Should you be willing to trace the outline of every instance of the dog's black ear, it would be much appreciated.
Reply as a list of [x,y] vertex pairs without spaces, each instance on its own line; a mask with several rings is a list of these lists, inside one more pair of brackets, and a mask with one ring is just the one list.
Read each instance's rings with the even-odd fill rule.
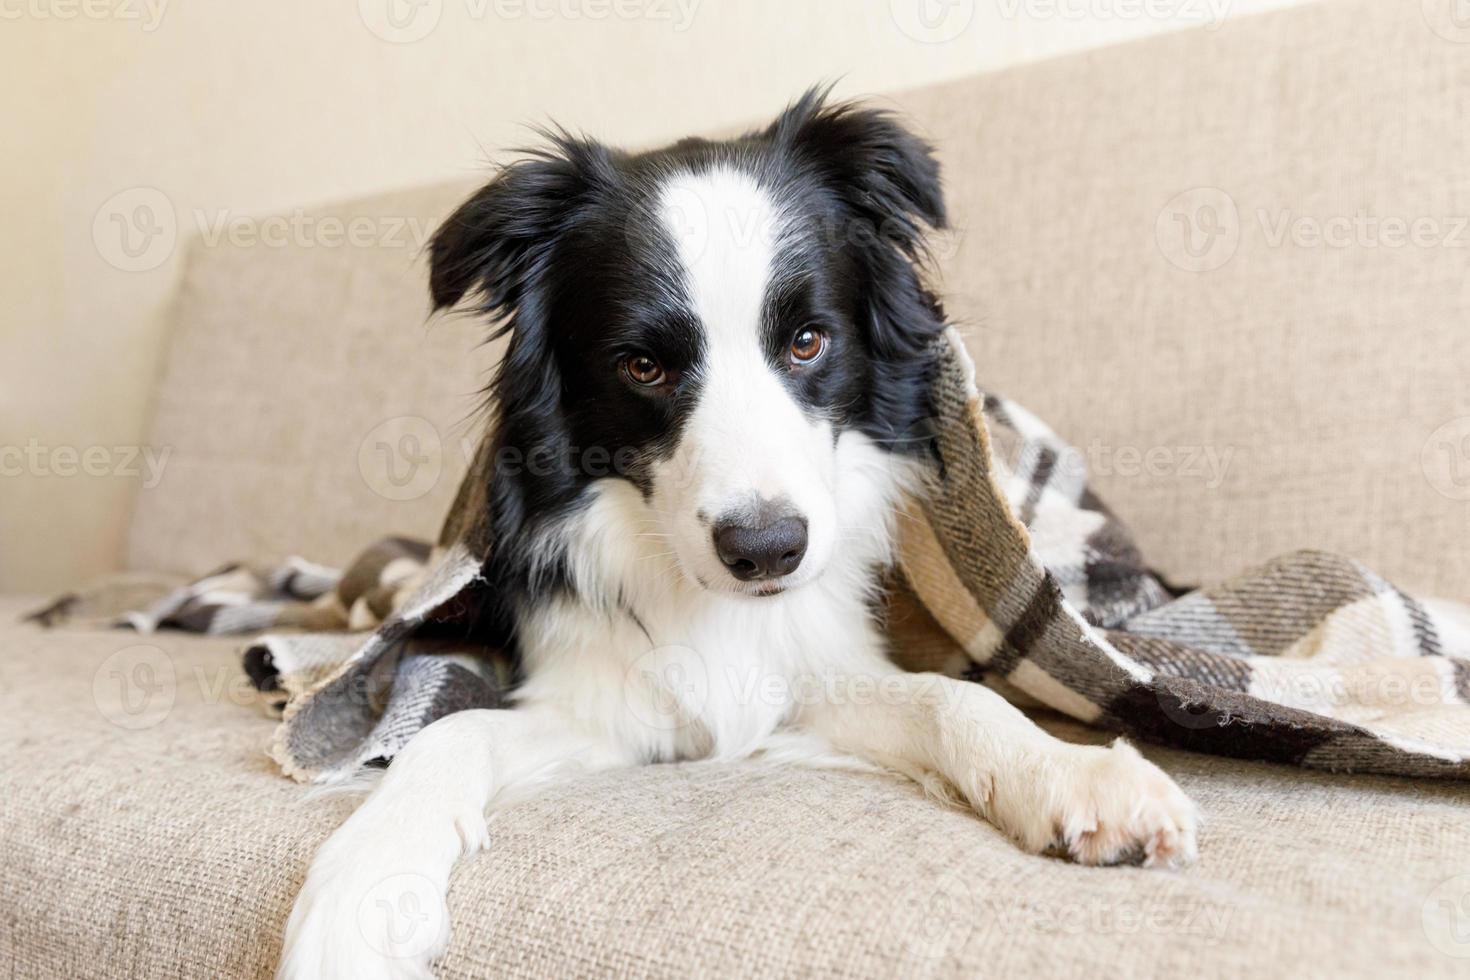
[[930,444],[933,409],[930,396],[937,345],[946,320],[939,302],[924,284],[921,267],[927,254],[925,236],[927,229],[944,229],[947,222],[938,164],[931,147],[883,110],[826,102],[827,88],[811,89],[775,121],[765,135],[833,194],[843,207],[836,240],[857,262],[858,321],[874,364],[868,383],[871,415],[862,421],[869,435],[898,450],[919,452]]
[[430,240],[430,290],[434,310],[456,306],[469,293],[478,293],[483,311],[497,318],[513,317],[529,287],[548,260],[548,254],[558,235],[573,219],[589,191],[608,169],[609,150],[599,144],[559,132],[547,133],[549,148],[526,151],[527,157],[509,165],[444,221]]
[[851,211],[912,258],[923,245],[924,224],[935,229],[944,229],[947,221],[938,163],[930,145],[898,123],[890,112],[849,103],[828,103],[829,86],[810,89],[773,123],[766,135],[816,172],[840,196]]

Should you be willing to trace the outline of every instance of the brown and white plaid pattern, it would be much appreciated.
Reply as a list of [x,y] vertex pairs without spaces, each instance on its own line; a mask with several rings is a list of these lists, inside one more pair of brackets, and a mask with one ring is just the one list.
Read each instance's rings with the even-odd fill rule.
[[[1319,552],[1294,553],[1219,585],[1176,597],[1147,569],[1129,535],[1089,489],[1080,456],[1020,405],[979,392],[957,333],[944,340],[936,389],[938,468],[901,522],[900,563],[889,581],[887,617],[896,662],[912,669],[935,669],[987,683],[1087,722],[1198,751],[1336,770],[1470,778],[1470,620],[1407,596],[1352,559]],[[213,633],[291,628],[256,640],[244,653],[245,668],[258,688],[278,693],[282,717],[271,751],[286,773],[298,779],[329,781],[391,758],[417,730],[454,710],[501,705],[513,673],[499,651],[441,639],[474,619],[485,598],[480,568],[493,557],[484,507],[491,463],[485,444],[476,459],[445,522],[439,549],[397,538],[377,542],[341,574],[297,559],[262,574],[236,565],[169,592],[139,613],[116,608],[147,592],[136,584],[62,598],[35,616],[45,622],[102,617],[143,630],[167,626]]]

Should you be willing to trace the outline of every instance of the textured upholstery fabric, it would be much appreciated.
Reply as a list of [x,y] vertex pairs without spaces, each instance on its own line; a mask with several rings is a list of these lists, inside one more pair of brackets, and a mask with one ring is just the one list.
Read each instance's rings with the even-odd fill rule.
[[[1418,2],[1341,0],[897,96],[941,147],[958,234],[940,247],[945,289],[987,385],[1024,401],[1092,456],[1106,495],[1172,577],[1204,580],[1301,545],[1350,552],[1408,587],[1470,599],[1469,493],[1421,461],[1439,427],[1470,415],[1470,248],[1271,245],[1280,220],[1357,215],[1437,220],[1442,238],[1470,208],[1467,51],[1428,30]],[[586,778],[508,812],[493,828],[494,848],[455,872],[446,977],[791,974],[832,976],[1463,975],[1466,961],[1445,954],[1470,850],[1466,787],[1302,771],[1151,750],[1203,808],[1201,865],[1186,873],[1086,869],[1018,853],[983,823],[883,777],[728,766],[663,767]],[[0,615],[0,976],[267,976],[309,855],[344,812],[340,803],[308,805],[263,753],[273,725],[250,706],[232,642],[168,635],[87,634],[48,633],[10,624],[21,605],[8,601]],[[338,247],[195,245],[177,305],[177,334],[160,386],[153,443],[172,452],[161,485],[140,494],[129,548],[132,567],[200,572],[224,557],[344,559],[382,529],[432,536],[472,446],[474,394],[496,354],[464,320],[426,326],[421,234],[471,187],[468,182],[320,209],[310,216],[364,217],[382,245]],[[1227,193],[1185,196],[1187,218],[1209,203],[1238,243],[1217,269],[1192,271],[1222,259],[1217,243],[1192,260],[1172,245],[1170,201],[1201,186]],[[1232,453],[1221,483],[1182,473],[1190,446]],[[1173,454],[1137,474],[1126,450]],[[139,683],[169,686],[164,701],[140,702]]]
[[[1022,854],[975,816],[939,805],[906,782],[875,775],[720,765],[681,765],[588,776],[503,813],[492,826],[492,849],[459,866],[451,882],[452,943],[440,970],[444,978],[484,977],[813,975],[834,977],[1390,975],[1428,977],[1463,975],[1464,966],[1431,943],[1424,919],[1442,933],[1453,921],[1435,889],[1465,872],[1470,836],[1463,786],[1372,777],[1342,777],[1150,749],[1202,808],[1201,862],[1187,873],[1089,868]],[[279,777],[261,751],[274,726],[251,705],[229,642],[168,633],[146,640],[153,651],[124,653],[140,638],[112,633],[64,634],[8,624],[0,634],[0,717],[26,722],[5,732],[0,782],[0,975],[20,977],[268,977],[279,951],[279,934],[311,853],[344,813],[342,801],[302,803],[302,788]],[[1097,739],[1095,732],[1059,726],[1065,738]],[[0,605],[7,624],[19,605]],[[118,671],[130,685],[124,708]]]

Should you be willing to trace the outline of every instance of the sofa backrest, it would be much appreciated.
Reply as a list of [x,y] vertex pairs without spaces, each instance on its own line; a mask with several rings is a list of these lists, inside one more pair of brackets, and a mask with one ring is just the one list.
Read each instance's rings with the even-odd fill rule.
[[[1470,598],[1470,210],[1469,133],[1470,34],[1416,2],[1347,0],[1254,17],[880,99],[909,115],[940,149],[956,231],[937,242],[942,291],[974,354],[982,384],[1021,400],[1081,449],[1105,497],[1133,527],[1156,565],[1176,580],[1205,581],[1295,547],[1322,547],[1361,556],[1406,587]],[[412,240],[407,247],[195,246],[178,306],[177,333],[159,397],[153,442],[172,451],[163,483],[140,496],[129,551],[133,566],[200,569],[224,557],[267,557],[293,551],[336,562],[382,530],[432,535],[464,464],[478,389],[497,349],[476,349],[484,330],[463,319],[425,327],[424,265]],[[311,213],[366,220],[382,234],[396,218],[430,228],[473,184],[408,192]]]
[[428,234],[475,183],[423,188],[297,212],[280,220],[242,221],[235,232],[193,241],[175,308],[175,331],[156,402],[150,443],[169,454],[158,486],[140,491],[129,538],[129,567],[199,573],[226,559],[272,561],[291,553],[339,564],[377,536],[392,532],[432,538],[467,465],[462,444],[473,445],[475,410],[495,352],[476,348],[486,333],[480,326],[455,315],[430,320],[423,247]]

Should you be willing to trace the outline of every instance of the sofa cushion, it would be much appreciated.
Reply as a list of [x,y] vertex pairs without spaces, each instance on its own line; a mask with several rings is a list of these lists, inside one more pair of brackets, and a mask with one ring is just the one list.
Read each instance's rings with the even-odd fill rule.
[[[1185,872],[1085,868],[1020,853],[978,817],[940,805],[906,782],[882,776],[775,768],[754,763],[671,765],[586,776],[503,812],[492,823],[492,848],[458,866],[450,885],[451,945],[439,968],[442,977],[820,975],[829,977],[1027,975],[1087,976],[1192,975],[1207,961],[1214,975],[1461,976],[1470,944],[1455,945],[1456,904],[1470,889],[1463,857],[1470,847],[1464,785],[1335,775],[1149,750],[1202,807],[1201,863]],[[269,977],[279,952],[280,932],[312,852],[351,806],[343,800],[306,801],[307,790],[280,777],[263,752],[274,724],[257,711],[230,641],[174,634],[61,633],[13,623],[23,601],[0,599],[0,718],[5,718],[0,793],[0,974],[21,977]],[[403,927],[429,927],[389,886],[364,912],[404,914]],[[1048,720],[1066,738],[1095,741],[1099,734]]]

